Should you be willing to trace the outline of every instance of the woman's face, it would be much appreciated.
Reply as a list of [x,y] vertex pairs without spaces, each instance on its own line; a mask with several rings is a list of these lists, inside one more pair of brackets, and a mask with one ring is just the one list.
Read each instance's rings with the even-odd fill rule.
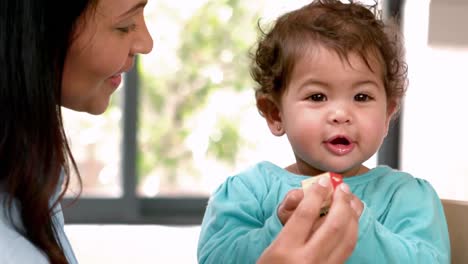
[[87,112],[91,114],[102,114],[108,106],[111,94],[115,91],[122,81],[122,73],[129,71],[133,65],[135,55],[148,53],[152,50],[153,42],[145,23],[143,12],[147,0],[98,0],[96,9],[86,14],[81,17],[76,30],[74,39],[66,57],[65,62],[62,83],[61,105],[73,110]]

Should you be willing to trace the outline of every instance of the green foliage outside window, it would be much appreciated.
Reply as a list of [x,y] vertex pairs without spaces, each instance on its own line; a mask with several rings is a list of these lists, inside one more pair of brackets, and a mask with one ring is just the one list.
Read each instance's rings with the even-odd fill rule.
[[[178,46],[174,47],[176,54],[174,60],[178,61],[178,67],[166,74],[154,74],[154,68],[140,66],[140,74],[143,78],[140,83],[138,138],[138,173],[140,177],[153,173],[164,176],[168,185],[175,184],[181,175],[200,176],[193,158],[193,152],[188,148],[186,143],[195,126],[202,126],[204,121],[193,121],[195,117],[200,115],[212,100],[215,93],[222,91],[229,91],[234,94],[253,88],[253,84],[249,72],[248,52],[256,40],[256,29],[258,14],[251,7],[251,0],[208,0],[188,18],[184,18],[162,0],[157,8],[161,14],[167,14],[180,25]],[[206,134],[207,145],[205,154],[229,166],[234,165],[240,148],[245,143],[239,133],[238,117],[219,115],[212,131]],[[158,37],[155,36],[155,48],[152,53],[157,67],[164,71],[164,61],[157,62],[159,57],[163,56],[157,48]]]

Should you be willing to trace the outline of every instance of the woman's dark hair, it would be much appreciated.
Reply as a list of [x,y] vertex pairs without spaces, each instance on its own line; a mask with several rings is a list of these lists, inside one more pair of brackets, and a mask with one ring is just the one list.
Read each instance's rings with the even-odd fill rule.
[[[77,171],[75,163],[69,148],[63,127],[60,103],[62,74],[65,59],[69,46],[73,40],[76,27],[80,18],[87,14],[89,10],[95,7],[98,0],[0,0],[0,177],[0,181],[8,197],[5,201],[5,214],[11,219],[12,202],[17,202],[23,227],[15,226],[18,232],[22,233],[28,240],[47,255],[51,263],[68,263],[57,237],[52,221],[53,210],[59,203],[68,187],[70,167]],[[64,176],[64,187],[57,199],[53,196],[60,187],[62,172]]]
[[376,6],[366,6],[350,1],[349,5],[336,0],[316,0],[311,3],[297,10],[284,14],[276,20],[271,30],[265,32],[260,28],[261,36],[255,51],[252,55],[251,73],[258,86],[255,91],[257,99],[266,96],[273,100],[277,101],[288,85],[295,63],[305,53],[321,46],[334,51],[343,59],[348,60],[349,53],[356,53],[365,61],[372,71],[369,59],[374,58],[382,65],[383,76],[387,99],[395,104],[397,108],[405,92],[407,84],[407,65],[404,60],[404,53],[401,35],[395,21],[389,20],[387,24],[380,20],[378,14],[373,13],[371,9],[376,10]]

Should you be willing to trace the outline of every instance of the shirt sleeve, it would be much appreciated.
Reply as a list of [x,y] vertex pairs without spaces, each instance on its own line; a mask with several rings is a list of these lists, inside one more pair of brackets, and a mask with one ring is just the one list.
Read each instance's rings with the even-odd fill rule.
[[405,184],[394,193],[384,213],[377,219],[372,209],[366,206],[360,218],[358,241],[355,249],[348,262],[357,263],[450,263],[450,247],[447,224],[441,202],[431,185],[424,180],[416,179]]
[[67,259],[69,264],[77,264],[78,262],[74,253],[73,249],[65,232],[64,225],[65,225],[64,220],[64,218],[62,208],[60,204],[56,204],[58,205],[54,208],[54,215],[52,216],[52,220],[54,227],[56,231],[56,238],[60,243],[60,245]]
[[259,194],[251,191],[252,186],[248,186],[238,177],[231,177],[222,185],[218,189],[210,199],[205,214],[202,224],[198,245],[198,262],[202,264],[211,263],[255,263],[265,248],[272,242],[279,232],[282,227],[282,225],[276,213],[270,216],[263,215],[262,204]]
[[29,241],[19,235],[11,244],[11,248],[2,256],[0,256],[0,263],[9,264],[25,264],[30,263],[45,264],[49,264],[48,258],[42,252],[32,245]]

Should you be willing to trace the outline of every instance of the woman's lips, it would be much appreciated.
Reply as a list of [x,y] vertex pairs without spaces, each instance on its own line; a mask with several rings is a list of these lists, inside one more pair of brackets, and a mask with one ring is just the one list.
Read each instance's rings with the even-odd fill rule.
[[121,74],[117,74],[117,75],[112,76],[108,79],[111,84],[114,88],[117,88],[120,84],[122,80],[122,76]]

